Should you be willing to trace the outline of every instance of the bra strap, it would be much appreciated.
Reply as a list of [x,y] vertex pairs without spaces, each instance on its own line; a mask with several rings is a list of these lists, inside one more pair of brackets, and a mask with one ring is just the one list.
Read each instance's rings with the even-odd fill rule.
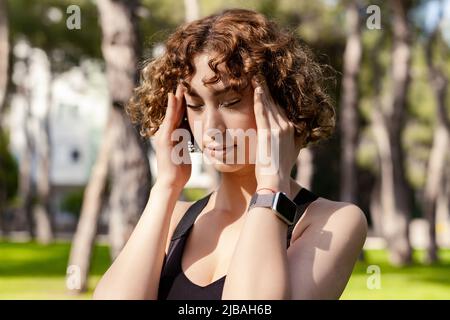
[[[213,192],[196,201],[189,207],[178,224],[173,234],[169,248],[169,255],[172,250],[172,248],[176,240],[182,237],[191,228],[194,223],[196,219],[208,202],[209,199]],[[287,239],[288,237],[287,246],[289,247],[292,234],[294,228],[296,224],[300,219],[304,213],[309,204],[314,201],[318,198],[318,196],[305,188],[302,188],[293,200],[297,204],[297,209],[296,214],[294,218],[294,223],[288,227],[288,232]]]
[[297,206],[297,210],[294,219],[294,223],[288,227],[287,242],[287,247],[289,247],[292,236],[292,232],[293,232],[295,226],[302,216],[311,202],[315,201],[315,200],[320,197],[317,195],[305,188],[302,188],[298,193],[294,199],[293,201],[295,202]]
[[173,245],[175,241],[183,236],[189,229],[194,223],[197,217],[201,212],[208,202],[210,197],[213,192],[196,201],[188,208],[186,212],[181,219],[174,231],[169,248],[169,253],[172,249]]

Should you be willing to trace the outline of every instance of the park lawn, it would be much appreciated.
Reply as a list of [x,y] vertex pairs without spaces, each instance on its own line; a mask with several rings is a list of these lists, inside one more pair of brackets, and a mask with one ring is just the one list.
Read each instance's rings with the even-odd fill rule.
[[[358,262],[355,267],[349,282],[340,299],[345,300],[363,299],[364,300],[371,299],[375,300],[382,299],[392,300],[401,299],[450,299],[450,250],[439,250],[440,263],[428,266],[423,264],[425,252],[422,250],[415,250],[413,255],[414,263],[410,266],[400,268],[391,266],[388,262],[387,252],[384,250],[371,250],[365,252],[365,262]],[[379,289],[368,289],[367,281],[374,273],[368,271],[369,265],[375,265],[379,267],[381,280]],[[373,283],[369,279],[369,286]]]
[[96,245],[93,253],[91,270],[88,284],[89,292],[77,296],[71,295],[66,288],[65,277],[70,248],[70,243],[66,242],[60,242],[47,245],[41,245],[33,242],[23,243],[0,242],[0,299],[90,299],[92,295],[93,289],[103,273],[106,271],[110,263],[110,257],[108,247],[103,245]]
[[[55,243],[47,246],[34,243],[22,243],[0,242],[0,299],[91,299],[93,289],[103,273],[107,270],[110,263],[108,247],[103,245],[97,245],[94,250],[92,266],[89,281],[89,292],[78,296],[70,295],[65,286],[65,275],[70,247],[70,243],[64,242]],[[450,250],[440,250],[441,263],[430,266],[422,265],[423,251],[414,251],[415,262],[412,266],[401,268],[396,268],[389,265],[387,261],[387,253],[383,250],[365,251],[366,261],[357,263],[349,282],[341,298],[346,300],[361,299],[450,299]],[[379,289],[367,289],[367,280],[373,274],[367,272],[368,265],[377,265],[380,270],[381,285]]]

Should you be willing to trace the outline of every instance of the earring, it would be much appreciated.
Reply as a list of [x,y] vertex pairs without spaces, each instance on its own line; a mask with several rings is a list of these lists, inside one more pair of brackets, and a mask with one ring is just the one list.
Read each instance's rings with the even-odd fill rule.
[[191,153],[196,151],[196,149],[192,142],[189,140],[188,141],[188,151]]
[[184,120],[187,121],[187,117],[184,117]]

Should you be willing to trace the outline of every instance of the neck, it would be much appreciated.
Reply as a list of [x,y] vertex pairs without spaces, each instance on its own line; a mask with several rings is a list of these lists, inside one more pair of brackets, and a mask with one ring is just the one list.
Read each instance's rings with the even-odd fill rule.
[[[235,172],[225,172],[221,173],[221,180],[218,187],[215,190],[212,196],[212,203],[214,203],[214,209],[222,211],[227,214],[240,216],[245,213],[250,201],[251,197],[256,191],[257,185],[254,166],[247,166],[249,167]],[[290,180],[290,192],[287,196],[292,200],[301,188],[292,177]]]

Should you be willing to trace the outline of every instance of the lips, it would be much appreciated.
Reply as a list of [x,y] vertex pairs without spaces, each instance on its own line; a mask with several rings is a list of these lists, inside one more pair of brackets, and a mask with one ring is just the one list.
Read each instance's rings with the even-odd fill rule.
[[218,151],[222,151],[227,149],[230,148],[234,147],[235,145],[224,146],[212,145],[214,146],[209,145],[205,147],[211,150]]

